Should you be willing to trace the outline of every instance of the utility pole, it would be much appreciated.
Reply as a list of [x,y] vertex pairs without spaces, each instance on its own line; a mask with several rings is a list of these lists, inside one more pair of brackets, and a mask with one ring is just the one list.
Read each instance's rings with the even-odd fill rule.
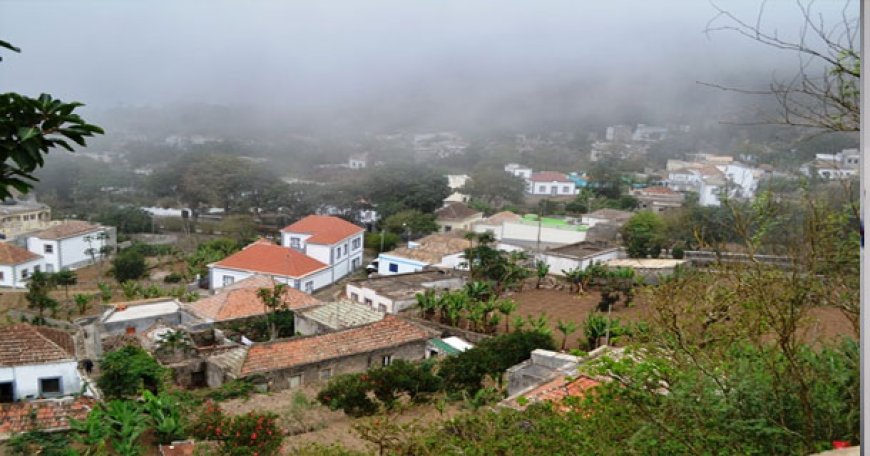
[[[861,390],[861,428],[862,454],[866,454],[864,450],[870,435],[867,431],[870,424],[865,416],[870,408],[870,372],[868,372],[868,346],[866,341],[870,334],[870,296],[866,287],[870,278],[870,259],[866,254],[864,244],[864,231],[865,209],[870,200],[868,196],[868,178],[870,178],[870,159],[866,156],[870,150],[870,124],[867,123],[866,118],[870,105],[867,94],[870,89],[870,78],[862,77],[860,81],[860,152],[860,234],[861,238],[860,261],[860,344],[861,361],[860,366]],[[860,4],[861,10],[860,16],[861,28],[861,74],[865,76],[868,69],[866,51],[870,45],[870,34],[867,30],[869,23],[866,7],[870,0],[862,0]]]

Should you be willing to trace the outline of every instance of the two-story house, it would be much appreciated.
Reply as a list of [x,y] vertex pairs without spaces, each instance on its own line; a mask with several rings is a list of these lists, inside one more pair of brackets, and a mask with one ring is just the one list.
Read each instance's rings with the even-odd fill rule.
[[103,226],[83,221],[64,221],[56,226],[28,235],[27,240],[27,249],[43,257],[45,266],[45,272],[51,273],[66,269],[79,267],[87,264],[92,261],[101,259],[115,244],[115,228]]
[[340,218],[332,216],[314,215],[309,215],[281,230],[281,245],[293,249],[329,266],[331,283],[343,278],[362,265],[363,249],[363,228]]
[[247,246],[240,251],[215,263],[209,264],[210,289],[214,290],[225,287],[249,278],[255,275],[264,275],[272,278],[275,282],[286,284],[294,288],[310,293],[332,283],[332,272],[329,265],[294,249],[277,245],[265,239],[261,239]]
[[0,402],[11,402],[25,400],[66,396],[81,393],[82,383],[77,367],[73,338],[66,332],[41,326],[34,326],[27,324],[17,324],[0,328]]

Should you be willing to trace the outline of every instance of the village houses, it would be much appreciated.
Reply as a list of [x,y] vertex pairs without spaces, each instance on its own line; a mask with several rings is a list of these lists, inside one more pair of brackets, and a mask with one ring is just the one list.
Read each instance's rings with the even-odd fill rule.
[[438,232],[445,233],[455,230],[470,231],[476,222],[483,220],[483,212],[471,208],[461,202],[451,202],[435,211],[435,221],[439,228]]

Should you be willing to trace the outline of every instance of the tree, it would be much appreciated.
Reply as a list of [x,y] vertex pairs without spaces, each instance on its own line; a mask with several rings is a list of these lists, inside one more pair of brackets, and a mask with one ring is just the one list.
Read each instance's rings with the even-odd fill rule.
[[718,13],[707,26],[707,34],[722,31],[735,33],[769,47],[795,53],[798,57],[797,75],[782,79],[774,79],[767,90],[745,90],[714,84],[705,84],[712,87],[751,94],[771,96],[777,102],[779,111],[773,123],[833,131],[858,131],[860,127],[860,26],[854,12],[847,10],[851,5],[847,2],[843,7],[841,18],[832,24],[826,23],[823,16],[812,11],[812,3],[796,2],[801,11],[803,21],[796,39],[790,41],[776,29],[766,31],[763,27],[765,10],[763,5],[754,19],[743,19],[713,3]]
[[277,332],[275,318],[275,314],[280,311],[287,309],[287,303],[284,299],[284,295],[286,290],[287,284],[276,284],[271,288],[261,288],[257,290],[257,295],[263,304],[265,309],[264,316],[269,332],[270,340],[275,340],[277,337]]
[[648,257],[657,258],[665,244],[665,225],[661,217],[650,211],[642,211],[633,215],[621,229],[621,234],[629,256],[632,258],[644,258]]
[[569,335],[574,333],[578,328],[577,323],[572,321],[562,321],[560,318],[557,322],[557,330],[562,333],[561,351],[563,351],[566,349],[567,339]]
[[147,268],[144,256],[136,250],[131,249],[127,249],[118,254],[112,263],[113,267],[112,272],[115,278],[119,283],[123,283],[127,281],[134,281],[139,279],[145,275]]
[[505,172],[500,168],[492,166],[477,167],[471,174],[470,178],[463,188],[463,192],[478,200],[484,201],[489,206],[500,210],[506,203],[519,204],[523,202],[526,188],[526,182],[521,178]]
[[85,253],[90,256],[93,264],[97,264],[97,256],[99,255],[101,259],[110,252],[106,243],[109,238],[108,232],[101,231],[93,235],[86,235],[83,239],[88,245],[88,249],[85,249]]
[[450,195],[446,177],[433,169],[408,163],[396,163],[374,168],[365,183],[366,192],[370,201],[377,206],[379,214],[384,218],[402,210],[415,209],[423,213],[431,213],[443,205],[443,199]]
[[90,305],[92,299],[92,295],[79,294],[75,294],[73,297],[79,315],[84,315],[87,311]]
[[249,243],[255,240],[258,234],[258,225],[250,215],[237,214],[227,216],[219,223],[218,228],[223,235],[234,240],[241,245]]
[[119,233],[129,234],[138,233],[145,233],[153,231],[153,220],[151,214],[138,207],[132,206],[114,206],[103,210],[96,216],[96,221],[104,225],[116,227]]
[[387,217],[384,221],[382,228],[387,231],[404,237],[406,232],[412,235],[426,235],[438,230],[438,226],[435,222],[435,216],[432,214],[425,214],[417,210],[403,210]]
[[44,314],[46,310],[54,312],[58,306],[58,302],[49,296],[49,292],[54,289],[56,285],[51,274],[40,272],[34,272],[30,278],[27,287],[28,291],[25,297],[28,303],[28,307],[39,311],[35,323],[40,324],[45,324],[45,319]]
[[[12,92],[0,94],[0,160],[0,199],[6,199],[12,196],[11,188],[26,194],[37,179],[33,176],[34,171],[45,164],[44,156],[54,149],[60,147],[71,152],[74,150],[69,141],[82,147],[86,147],[86,138],[105,133],[99,126],[89,124],[73,111],[84,105],[78,102],[65,103],[47,94],[42,94],[36,99]],[[20,53],[20,49],[4,41],[0,41],[0,48]]]
[[155,392],[162,391],[167,374],[166,370],[142,348],[131,345],[127,345],[107,354],[100,363],[100,376],[97,383],[101,391],[109,398],[128,398],[137,396],[144,390]]
[[69,287],[73,285],[77,284],[78,278],[76,272],[68,269],[67,269],[54,273],[52,278],[57,285],[64,287],[65,298],[68,302],[69,299]]
[[543,280],[544,280],[549,272],[549,264],[543,261],[539,260],[535,262],[536,269],[535,271],[537,278],[536,289],[539,289]]

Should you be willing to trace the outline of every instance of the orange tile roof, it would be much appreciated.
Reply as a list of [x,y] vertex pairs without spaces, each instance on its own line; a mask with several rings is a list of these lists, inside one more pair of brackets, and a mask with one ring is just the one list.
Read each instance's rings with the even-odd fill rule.
[[10,243],[0,243],[0,264],[7,265],[15,265],[42,257],[39,255]]
[[376,350],[418,341],[426,341],[433,336],[424,329],[393,315],[387,315],[383,320],[368,325],[322,335],[251,345],[241,372],[242,376],[294,367],[340,357],[369,352]]
[[305,255],[293,249],[276,245],[265,241],[258,241],[249,245],[240,251],[220,261],[213,264],[213,266],[246,271],[278,275],[283,277],[300,278],[327,268],[327,265],[315,259]]
[[550,171],[543,171],[534,173],[530,176],[529,180],[533,182],[563,182],[568,183],[572,182],[565,173],[556,172]]
[[[189,309],[199,316],[216,321],[224,321],[262,315],[264,314],[264,305],[257,295],[257,291],[262,288],[271,288],[276,284],[269,276],[256,275],[235,283],[222,289],[214,295],[186,305]],[[321,301],[306,293],[286,286],[283,299],[289,309],[297,309],[321,304]]]
[[44,431],[66,430],[70,428],[69,422],[70,418],[84,420],[97,402],[94,398],[81,396],[76,398],[70,398],[0,404],[0,434],[5,436],[37,429]]
[[348,237],[362,232],[363,228],[337,217],[332,216],[310,215],[280,230],[284,232],[310,234],[311,236],[306,241],[307,243],[322,244],[334,244]]
[[30,235],[42,239],[57,240],[99,231],[105,228],[85,221],[73,220],[69,220],[57,225],[35,233]]
[[666,187],[662,187],[649,187],[638,190],[638,193],[650,195],[654,194],[667,195],[677,195],[678,193]]
[[62,361],[75,361],[72,336],[63,331],[21,323],[12,325],[0,328],[0,366],[9,366],[30,365]]
[[[592,378],[584,376],[579,376],[575,378],[560,375],[518,396],[524,397],[527,401],[526,405],[539,402],[551,402],[555,404],[559,404],[566,398],[572,396],[583,396],[589,390],[601,384],[601,382]],[[526,407],[519,405],[516,399],[512,399],[510,405],[521,409]]]

